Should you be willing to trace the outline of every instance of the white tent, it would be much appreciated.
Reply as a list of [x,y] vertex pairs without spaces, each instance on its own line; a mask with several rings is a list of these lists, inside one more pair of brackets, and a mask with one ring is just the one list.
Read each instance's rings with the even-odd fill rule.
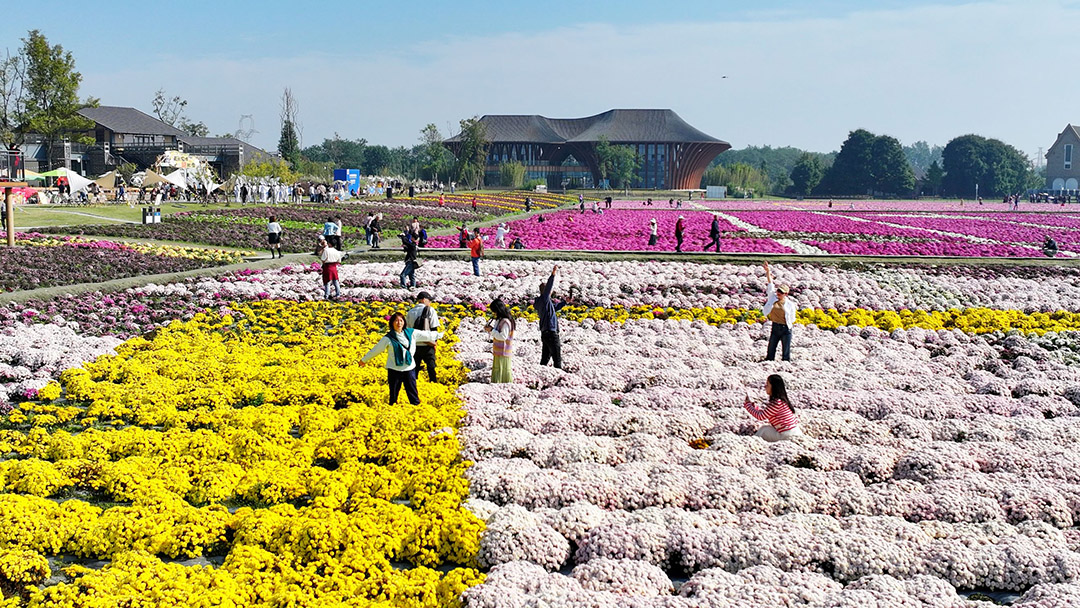
[[62,169],[63,175],[67,177],[71,193],[79,192],[89,186],[93,181],[84,177],[76,172],[68,169]]
[[163,177],[164,180],[175,185],[179,188],[184,189],[188,187],[186,178],[182,169],[179,169]]
[[109,189],[113,189],[115,186],[116,175],[115,171],[110,171],[105,174],[92,181],[98,184],[99,187]]

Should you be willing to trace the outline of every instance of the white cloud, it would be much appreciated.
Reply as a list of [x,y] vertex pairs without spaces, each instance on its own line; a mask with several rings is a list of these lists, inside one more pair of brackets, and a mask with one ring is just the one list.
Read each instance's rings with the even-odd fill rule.
[[188,115],[206,121],[214,133],[235,129],[240,114],[254,114],[259,132],[253,142],[271,148],[277,146],[278,100],[283,86],[291,86],[300,101],[305,143],[316,143],[334,133],[390,145],[413,145],[423,125],[432,122],[443,128],[463,117],[488,113],[538,113],[553,117],[585,116],[617,107],[661,107],[674,109],[691,124],[738,147],[750,144],[790,145],[822,151],[836,149],[851,129],[862,127],[910,142],[922,139],[938,144],[969,131],[999,138],[1030,154],[1050,143],[1066,123],[1080,121],[1074,100],[1080,92],[1071,67],[1073,27],[1080,16],[1073,2],[1007,1],[862,11],[829,19],[765,14],[748,20],[618,27],[600,23],[551,30],[425,41],[399,52],[370,51],[350,56],[314,54],[286,59],[171,58],[164,62],[117,71],[84,70],[84,93],[100,96],[105,104],[148,106],[158,86],[189,99]]

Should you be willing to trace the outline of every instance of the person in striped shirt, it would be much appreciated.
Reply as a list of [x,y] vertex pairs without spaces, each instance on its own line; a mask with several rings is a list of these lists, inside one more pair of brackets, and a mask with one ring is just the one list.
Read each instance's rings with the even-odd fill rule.
[[764,408],[760,408],[753,403],[748,392],[743,407],[756,419],[770,422],[757,430],[755,436],[760,437],[769,442],[773,442],[790,439],[797,435],[803,435],[798,418],[787,394],[784,380],[779,374],[772,374],[766,379],[765,390],[769,400]]

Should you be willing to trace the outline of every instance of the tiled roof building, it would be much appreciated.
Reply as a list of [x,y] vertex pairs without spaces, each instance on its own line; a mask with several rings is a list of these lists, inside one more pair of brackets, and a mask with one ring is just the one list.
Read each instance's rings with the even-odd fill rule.
[[[730,144],[710,136],[688,124],[673,111],[666,109],[615,109],[588,118],[554,119],[536,115],[485,115],[480,120],[486,127],[487,138],[491,143],[485,172],[489,182],[498,172],[499,164],[511,161],[522,162],[529,178],[546,180],[551,188],[561,187],[564,180],[580,180],[586,184],[599,184],[600,178],[595,147],[602,137],[612,144],[633,146],[641,162],[633,187],[665,189],[699,188],[703,171],[717,155],[730,148]],[[444,142],[454,152],[461,140],[454,136]]]

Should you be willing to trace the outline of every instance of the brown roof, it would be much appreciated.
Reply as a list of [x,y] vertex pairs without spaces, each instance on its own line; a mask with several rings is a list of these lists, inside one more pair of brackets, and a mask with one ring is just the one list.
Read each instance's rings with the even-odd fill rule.
[[[670,109],[615,109],[590,117],[575,119],[552,119],[537,115],[485,115],[480,120],[487,128],[487,138],[493,142],[542,143],[594,142],[603,137],[612,142],[703,143],[727,143],[706,134],[690,125]],[[459,141],[459,135],[445,141],[450,142]]]

